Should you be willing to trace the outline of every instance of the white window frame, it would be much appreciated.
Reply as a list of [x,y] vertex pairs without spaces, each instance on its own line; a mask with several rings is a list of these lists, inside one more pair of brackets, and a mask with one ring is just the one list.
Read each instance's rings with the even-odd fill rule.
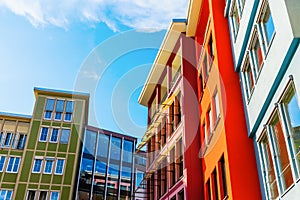
[[[64,113],[66,105],[66,101],[68,100],[62,99],[56,99],[55,102],[54,111],[54,115],[53,119],[56,121],[62,121],[63,117],[64,117]],[[57,101],[63,101],[64,103],[63,102],[64,106],[63,104],[63,110],[61,112],[56,112],[56,109]],[[57,113],[60,113],[61,115],[60,119],[56,119],[56,117]]]
[[[54,165],[54,158],[52,157],[46,157],[45,160],[43,169],[43,173],[46,174],[52,174]],[[48,161],[52,162],[51,169],[51,170],[52,171],[48,172],[45,171],[47,166],[47,161]]]
[[[49,142],[52,143],[58,143],[58,142],[60,135],[61,129],[58,127],[52,127],[51,129],[51,133],[49,138]],[[54,128],[55,129],[57,129],[58,130],[57,137],[56,141],[51,141],[52,136]]]
[[[18,172],[20,165],[21,161],[21,157],[19,156],[10,156],[7,163],[6,168],[6,172],[9,173],[18,173]],[[11,171],[8,171],[8,167],[10,160],[10,159],[14,159]],[[19,158],[19,162],[17,166],[17,171],[14,171],[14,168],[16,164],[16,158]]]
[[41,192],[46,192],[46,200],[48,200],[48,193],[50,193],[46,190],[40,190],[38,193],[38,199],[40,199]]
[[60,191],[51,191],[50,194],[50,200],[52,200],[52,197],[53,193],[57,193],[58,195],[58,199],[57,200],[61,199],[60,198]]
[[[44,111],[43,115],[44,113],[43,118],[45,120],[51,120],[53,118],[54,108],[55,110],[56,99],[55,98],[46,98],[44,107]],[[50,118],[46,118],[45,116],[46,112],[50,112],[50,111],[46,110],[47,100],[49,99],[50,100],[54,100],[54,104],[52,112],[51,110],[51,115]]]
[[[39,142],[47,142],[49,139],[49,133],[50,127],[48,126],[41,126],[40,131],[39,138]],[[47,128],[48,129],[47,133],[47,137],[46,140],[41,140],[42,132],[43,128]]]
[[7,198],[8,191],[9,192],[11,192],[11,196],[9,200],[11,200],[13,196],[13,190],[11,189],[1,189],[0,192],[1,194],[3,190],[4,191],[5,191],[4,199],[6,200]]
[[[65,158],[57,158],[56,160],[54,174],[57,175],[62,175],[64,171],[65,163]],[[61,173],[57,173],[58,161],[59,160],[63,160],[62,171]]]
[[[59,140],[59,143],[64,144],[68,144],[70,140],[71,134],[71,129],[69,128],[63,128],[62,127],[61,132]],[[68,141],[66,142],[61,142],[61,138],[63,134],[63,130],[69,130],[69,132]]]
[[[74,104],[75,106],[75,101],[73,100],[66,100],[65,105],[63,119],[65,122],[70,122],[73,120],[74,106],[75,108]],[[73,106],[73,108],[72,112],[68,112],[66,111],[67,105],[68,102],[72,102]],[[71,116],[70,120],[68,120],[67,121],[66,116],[68,113],[72,115]]]

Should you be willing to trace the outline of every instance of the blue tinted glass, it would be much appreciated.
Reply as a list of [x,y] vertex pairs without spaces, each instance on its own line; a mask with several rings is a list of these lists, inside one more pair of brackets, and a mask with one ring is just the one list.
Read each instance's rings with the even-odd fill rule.
[[81,169],[82,172],[92,172],[93,168],[93,160],[91,159],[86,158],[82,158]]
[[9,146],[11,141],[12,134],[11,133],[7,133],[6,136],[6,138],[4,144],[5,146]]
[[14,157],[11,157],[9,160],[9,161],[6,171],[11,172],[12,170],[14,161]]
[[106,172],[106,163],[98,160],[96,162],[95,173],[105,174]]
[[53,111],[54,107],[54,104],[55,100],[53,99],[47,99],[46,103],[46,107],[45,110],[49,111]]
[[270,14],[270,10],[268,6],[266,13],[265,14],[264,25],[266,33],[266,35],[268,42],[269,43],[273,35],[274,31],[274,25],[271,13]]
[[53,161],[51,160],[46,160],[46,163],[44,171],[46,173],[51,173],[52,171]]
[[120,160],[120,154],[121,140],[120,138],[112,137],[111,140],[111,147],[110,158],[116,160]]
[[40,141],[46,141],[47,140],[48,132],[48,128],[46,127],[42,127],[42,129],[40,137]]
[[98,141],[97,156],[103,157],[106,158],[107,156],[108,150],[109,136],[103,134],[99,134],[98,137]]
[[15,161],[13,168],[13,172],[17,172],[18,170],[19,165],[20,161],[20,159],[21,158],[17,157],[16,156]]
[[7,157],[3,156],[0,156],[0,171],[2,171],[4,166],[5,158]]
[[61,143],[67,144],[69,140],[70,130],[71,129],[62,129],[60,140],[60,144]]
[[51,136],[50,141],[53,142],[57,142],[59,129],[55,128],[54,129],[53,127]]
[[6,200],[10,200],[12,196],[12,191],[10,190],[8,190],[6,196]]
[[85,135],[84,152],[84,153],[94,155],[96,144],[96,132],[91,131],[87,130]]
[[130,167],[122,166],[122,174],[121,172],[122,177],[124,177],[130,179],[131,175],[131,168]]
[[5,200],[4,197],[5,199],[6,190],[2,190],[0,194],[0,200]]
[[57,100],[56,103],[56,107],[55,111],[58,112],[63,112],[64,106],[64,100]]
[[36,172],[40,172],[42,160],[40,159],[36,159],[34,165],[33,171]]
[[62,118],[62,112],[56,112],[55,115],[55,119],[57,120],[61,120]]
[[57,173],[61,174],[63,170],[64,162],[64,160],[62,159],[58,159],[57,162],[55,173]]
[[59,194],[59,192],[51,192],[51,196],[50,200],[58,200]]
[[73,111],[74,104],[73,101],[67,101],[66,106],[66,112],[72,113]]
[[123,160],[124,162],[128,162],[131,163],[133,158],[132,159],[133,151],[133,143],[132,141],[124,140],[123,153]]
[[289,116],[291,125],[294,129],[294,127],[299,127],[300,125],[300,107],[298,102],[296,93],[294,93],[294,94],[287,106]]
[[72,113],[66,113],[65,116],[65,121],[71,121],[72,117]]

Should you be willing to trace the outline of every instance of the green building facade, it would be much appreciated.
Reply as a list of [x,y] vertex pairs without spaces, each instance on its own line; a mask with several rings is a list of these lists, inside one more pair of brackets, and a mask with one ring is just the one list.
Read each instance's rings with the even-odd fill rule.
[[84,93],[79,93],[45,89],[41,88],[34,88],[34,91],[36,100],[32,116],[19,115],[7,113],[0,113],[0,199],[63,199],[75,199],[76,195],[76,187],[78,176],[78,167],[80,160],[81,142],[84,128],[88,121],[88,111],[89,95]]

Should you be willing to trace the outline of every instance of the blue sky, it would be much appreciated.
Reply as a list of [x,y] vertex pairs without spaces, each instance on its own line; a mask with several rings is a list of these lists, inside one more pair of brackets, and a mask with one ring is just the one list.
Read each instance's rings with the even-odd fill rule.
[[188,4],[187,0],[177,2],[166,0],[152,0],[148,1],[136,0],[120,0],[116,1],[92,0],[81,1],[77,0],[66,0],[62,1],[48,0],[0,0],[0,84],[2,96],[0,100],[0,111],[24,114],[31,114],[34,106],[34,100],[33,87],[42,87],[66,90],[77,90],[91,93],[92,100],[90,106],[91,111],[90,124],[99,127],[140,137],[144,134],[146,123],[146,108],[137,104],[137,99],[165,33],[166,29],[173,18],[185,18]]

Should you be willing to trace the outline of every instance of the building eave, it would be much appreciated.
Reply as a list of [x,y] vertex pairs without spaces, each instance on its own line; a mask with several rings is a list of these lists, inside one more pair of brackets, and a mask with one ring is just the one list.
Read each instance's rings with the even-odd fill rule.
[[190,0],[189,2],[187,18],[186,36],[189,37],[194,37],[196,33],[198,21],[199,20],[200,12],[202,5],[202,0]]
[[138,102],[142,105],[147,106],[149,101],[157,83],[158,83],[160,76],[162,73],[167,63],[169,58],[172,53],[177,41],[180,37],[181,34],[186,32],[186,20],[184,19],[173,19],[173,20],[165,36],[161,46],[156,57],[149,74],[147,78],[141,93],[139,97]]

